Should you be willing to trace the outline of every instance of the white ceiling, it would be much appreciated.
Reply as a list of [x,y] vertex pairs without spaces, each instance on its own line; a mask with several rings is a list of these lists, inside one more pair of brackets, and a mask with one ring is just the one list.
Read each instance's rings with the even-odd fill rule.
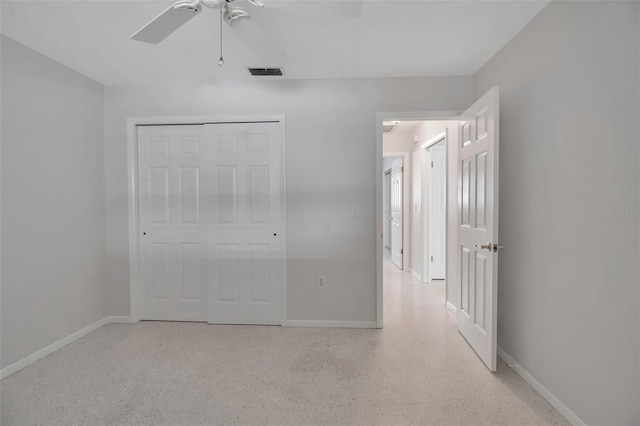
[[253,15],[249,24],[263,26],[288,55],[274,63],[267,63],[233,35],[233,28],[225,27],[224,49],[226,65],[221,69],[216,64],[219,54],[219,18],[217,10],[206,9],[158,45],[150,45],[129,40],[131,34],[170,5],[173,1],[93,1],[89,0],[61,1],[1,0],[1,32],[8,36],[104,84],[144,84],[164,82],[248,78],[247,66],[283,65],[287,78],[306,79],[323,78],[390,77],[472,75],[483,65],[544,7],[549,1],[401,1],[395,0],[365,1],[361,16],[356,19],[304,12],[304,3],[297,12],[269,9],[277,2],[263,0],[268,6],[257,10],[244,0],[236,0],[234,6],[244,6]]

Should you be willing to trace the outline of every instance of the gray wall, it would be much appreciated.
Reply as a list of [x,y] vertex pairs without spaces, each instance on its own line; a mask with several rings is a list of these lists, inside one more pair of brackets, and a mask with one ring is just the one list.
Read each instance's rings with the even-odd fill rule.
[[2,141],[1,176],[2,209],[1,213],[2,243],[1,362],[3,368],[22,358],[103,318],[106,311],[104,302],[105,226],[103,124],[103,86],[2,35],[1,71],[2,99],[1,137]]
[[585,422],[595,425],[640,424],[639,403],[639,241],[637,216],[609,217],[607,211],[639,208],[638,95],[639,64],[637,3],[552,2],[474,77],[476,98],[493,86],[501,87],[500,208],[500,238],[507,248],[500,254],[499,287],[498,344]]
[[[108,279],[110,315],[129,315],[126,117],[139,116],[173,116],[243,114],[286,114],[287,181],[288,318],[294,320],[314,320],[375,321],[375,263],[376,251],[375,240],[376,228],[375,183],[379,178],[375,172],[376,111],[463,110],[473,101],[472,77],[448,78],[315,80],[303,81],[222,82],[209,85],[114,86],[105,88],[105,105]],[[314,280],[319,273],[327,276],[327,289],[317,289]],[[351,206],[357,207],[359,218],[351,218]]]

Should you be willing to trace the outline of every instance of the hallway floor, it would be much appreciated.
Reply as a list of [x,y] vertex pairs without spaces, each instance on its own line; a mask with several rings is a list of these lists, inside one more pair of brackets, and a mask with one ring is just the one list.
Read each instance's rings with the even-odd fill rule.
[[109,324],[1,381],[1,422],[2,426],[19,425],[211,425],[215,424],[244,425],[347,425],[351,424],[498,425],[568,424],[550,405],[513,371],[500,361],[497,374],[490,373],[456,330],[454,317],[444,308],[444,284],[419,284],[410,274],[400,271],[388,261],[384,265],[385,283],[384,329],[334,329],[243,326],[218,326],[193,323],[143,322],[136,324]]

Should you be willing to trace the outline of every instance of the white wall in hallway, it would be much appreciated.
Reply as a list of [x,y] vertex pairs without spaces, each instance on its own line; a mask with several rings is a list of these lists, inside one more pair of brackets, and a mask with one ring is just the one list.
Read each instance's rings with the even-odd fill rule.
[[628,215],[617,216],[614,212],[639,209],[639,33],[638,2],[552,2],[475,76],[475,97],[479,97],[492,86],[500,86],[500,242],[506,246],[499,259],[498,345],[588,425],[640,425],[639,273],[638,269],[639,247],[638,218]]
[[[110,315],[125,315],[129,314],[129,288],[126,134],[126,118],[134,116],[163,116],[267,114],[286,114],[287,182],[288,317],[293,320],[375,321],[376,206],[375,202],[376,162],[375,139],[376,113],[382,111],[464,110],[472,101],[473,90],[471,77],[448,78],[358,79],[339,80],[224,82],[209,85],[113,86],[105,89],[105,161],[107,204],[107,239],[109,302]],[[315,283],[318,274],[326,275],[327,288],[318,289]],[[356,208],[359,217],[351,217],[352,207]]]
[[1,191],[2,197],[2,252],[1,359],[3,368],[105,317],[106,311],[104,300],[105,228],[103,117],[103,86],[96,82],[6,37],[1,35],[2,135]]
[[386,153],[411,152],[413,148],[413,137],[414,133],[412,124],[411,126],[404,124],[399,125],[392,133],[383,133],[383,156]]

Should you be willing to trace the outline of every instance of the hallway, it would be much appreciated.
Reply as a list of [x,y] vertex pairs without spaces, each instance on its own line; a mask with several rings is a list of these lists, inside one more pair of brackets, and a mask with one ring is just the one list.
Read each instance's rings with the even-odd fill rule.
[[50,425],[181,425],[204,424],[268,425],[356,424],[491,425],[568,424],[543,398],[501,361],[497,374],[491,374],[456,330],[455,319],[444,307],[444,284],[420,285],[411,274],[399,270],[387,261],[385,265],[385,329],[336,329],[206,325],[195,323],[143,322],[134,325],[110,324],[1,381],[1,421],[4,426],[45,424]]

